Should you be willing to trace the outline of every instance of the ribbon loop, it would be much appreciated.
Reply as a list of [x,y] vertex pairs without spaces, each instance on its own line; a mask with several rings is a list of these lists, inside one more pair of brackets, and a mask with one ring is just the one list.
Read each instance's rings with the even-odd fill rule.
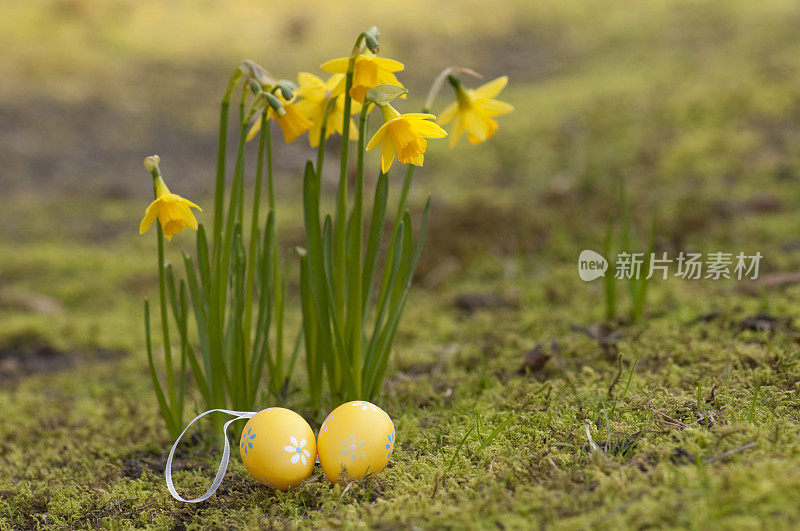
[[[176,440],[171,449],[166,464],[165,474],[168,489],[171,495],[177,500],[190,503],[198,503],[204,501],[213,495],[220,485],[228,466],[230,455],[230,444],[227,437],[227,430],[230,424],[238,420],[248,419],[254,416],[258,412],[240,411],[221,409],[213,409],[204,412],[194,418],[186,427]],[[210,487],[202,496],[192,499],[185,499],[179,495],[174,486],[172,478],[172,464],[175,451],[181,439],[192,424],[206,415],[214,412],[222,412],[237,417],[225,423],[223,429],[224,448],[221,461],[214,479]]]

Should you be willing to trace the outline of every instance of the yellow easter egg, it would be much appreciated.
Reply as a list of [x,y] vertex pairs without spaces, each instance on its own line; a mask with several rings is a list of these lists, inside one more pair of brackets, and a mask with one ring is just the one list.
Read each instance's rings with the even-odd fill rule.
[[375,474],[384,469],[388,462],[395,444],[395,429],[390,417],[382,410],[373,404],[365,401],[353,401],[341,405],[328,415],[320,430],[317,442],[317,447],[320,463],[326,476],[330,481],[344,483],[350,479],[361,479],[368,474]]
[[310,476],[315,464],[316,444],[313,431],[307,422],[298,414],[285,408],[271,407],[257,413],[245,424],[240,441],[240,452],[244,465],[253,477],[263,484],[273,488],[284,490],[297,486]]

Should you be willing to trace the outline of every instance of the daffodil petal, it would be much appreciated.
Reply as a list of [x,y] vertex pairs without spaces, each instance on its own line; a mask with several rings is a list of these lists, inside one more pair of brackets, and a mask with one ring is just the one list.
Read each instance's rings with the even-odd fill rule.
[[382,172],[387,174],[390,169],[394,159],[395,155],[395,148],[390,138],[386,138],[382,145],[382,160],[381,158]]
[[190,207],[198,209],[201,213],[203,211],[201,207],[200,207],[194,203],[185,198],[182,198],[183,201]]
[[376,57],[372,59],[382,68],[390,72],[403,71],[404,67],[403,63],[392,59],[381,57]]
[[[341,73],[335,73],[330,76],[324,83],[325,91],[331,91],[332,95],[334,90],[338,88],[341,83],[345,80],[345,75]],[[342,89],[344,86],[342,84]]]
[[198,225],[197,220],[187,205],[184,205],[180,207],[181,209],[181,215],[187,227],[197,231]]
[[286,112],[284,116],[276,119],[284,135],[285,143],[291,143],[299,136],[309,129],[312,125],[311,121],[301,114],[298,111],[294,104],[288,104],[283,107]]
[[455,116],[458,110],[458,102],[454,102],[449,105],[439,114],[437,118],[437,122],[441,124],[446,124],[450,122]]
[[321,132],[321,124],[316,124],[309,129],[309,143],[310,147],[314,148],[318,146],[320,138]]
[[141,235],[148,231],[157,218],[158,214],[158,200],[154,200],[147,208],[143,219],[140,224],[139,231]]
[[479,101],[478,106],[491,116],[497,116],[507,114],[513,111],[514,108],[511,104],[497,100],[491,99],[483,101]]
[[310,86],[320,85],[324,86],[324,83],[321,78],[311,73],[307,72],[298,72],[298,83],[301,89],[305,87]]
[[344,90],[346,85],[346,78],[344,74],[336,73],[338,74],[333,74],[326,84],[326,90],[330,90],[332,96],[339,96],[344,94]]
[[431,121],[425,120],[416,120],[412,122],[413,126],[417,133],[427,138],[444,138],[448,133],[439,125]]
[[496,121],[490,118],[488,120],[488,129],[486,137],[487,139],[492,137],[498,129],[498,125]]
[[463,133],[463,124],[460,116],[456,116],[453,122],[452,130],[449,136],[449,146],[451,149],[455,147]]
[[386,123],[379,128],[370,140],[366,146],[366,150],[371,150],[379,144],[384,138],[386,134],[387,130],[388,123]]
[[323,71],[331,73],[346,73],[349,59],[348,57],[343,57],[324,62],[320,67]]
[[508,76],[502,76],[491,81],[474,90],[475,96],[479,98],[493,98],[499,94],[507,84],[508,80]]
[[246,142],[248,142],[252,140],[260,130],[261,128],[261,121],[259,117],[254,123],[251,127],[246,137]]
[[426,113],[407,113],[402,115],[403,118],[413,120],[418,120],[418,119],[422,120],[426,119],[435,120],[436,116],[432,114]]
[[350,122],[350,127],[349,131],[350,141],[354,141],[358,140],[358,137],[359,133],[357,128],[353,119],[351,117]]
[[486,140],[488,133],[488,117],[483,116],[473,110],[463,113],[462,117],[464,126],[468,133],[475,137],[479,138],[482,140]]

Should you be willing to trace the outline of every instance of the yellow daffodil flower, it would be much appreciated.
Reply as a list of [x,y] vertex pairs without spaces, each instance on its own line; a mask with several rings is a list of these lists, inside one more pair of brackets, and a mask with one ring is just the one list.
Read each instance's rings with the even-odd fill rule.
[[492,136],[499,127],[493,117],[513,112],[513,106],[507,103],[493,99],[506,85],[509,77],[503,76],[487,83],[476,89],[464,89],[458,81],[454,83],[457,97],[457,101],[445,108],[439,117],[438,122],[443,125],[452,120],[453,124],[449,140],[449,144],[451,148],[455,147],[464,131],[466,131],[468,141],[473,144],[477,144],[486,140]]
[[[350,90],[350,95],[353,100],[363,103],[366,93],[372,88],[381,84],[403,86],[393,73],[404,69],[404,65],[398,61],[386,58],[378,57],[367,50],[356,58],[354,66],[352,86]],[[346,74],[350,57],[344,57],[331,60],[321,65],[322,70],[331,73],[339,73]]]
[[182,231],[187,227],[197,230],[198,223],[190,208],[195,208],[202,212],[201,208],[192,202],[176,194],[170,192],[162,178],[158,176],[155,180],[156,199],[148,206],[139,228],[140,234],[146,233],[158,217],[163,233],[167,240],[171,240],[172,236]]
[[[326,109],[331,98],[337,98],[328,114],[326,122],[326,139],[334,133],[342,134],[344,118],[344,74],[333,74],[326,82],[315,75],[305,72],[298,73],[299,90],[294,91],[298,98],[296,105],[298,111],[310,120],[312,125],[309,130],[309,142],[312,148],[318,146]],[[350,119],[349,140],[358,140],[358,132],[352,119]],[[359,113],[362,105],[354,101],[351,105],[351,113]]]
[[[311,127],[311,121],[302,114],[298,109],[296,103],[297,97],[288,102],[278,93],[274,95],[279,99],[285,112],[284,116],[279,116],[271,107],[268,112],[268,119],[274,119],[279,125],[283,133],[286,143],[292,142]],[[261,126],[260,114],[247,134],[246,141],[251,141],[260,130]]]
[[380,107],[386,121],[377,131],[367,145],[366,149],[370,150],[382,143],[382,158],[381,165],[383,174],[388,172],[396,154],[400,163],[413,164],[417,166],[422,166],[427,143],[426,138],[442,138],[448,135],[437,123],[429,121],[437,119],[433,114],[415,113],[401,114],[387,104]]

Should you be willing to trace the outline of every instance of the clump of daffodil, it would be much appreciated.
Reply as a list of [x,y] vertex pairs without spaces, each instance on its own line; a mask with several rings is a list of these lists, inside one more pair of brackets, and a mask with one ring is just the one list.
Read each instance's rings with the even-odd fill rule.
[[[369,50],[365,50],[355,58],[352,86],[350,90],[350,97],[357,102],[363,103],[366,93],[372,88],[382,84],[403,86],[393,73],[404,70],[404,65],[398,61],[386,58],[378,57]],[[321,65],[322,70],[331,73],[339,73],[346,74],[350,58],[343,57],[331,60]]]
[[[309,142],[312,147],[318,147],[323,121],[326,129],[325,139],[329,137],[335,132],[342,135],[344,120],[344,74],[334,74],[326,81],[310,73],[302,72],[298,74],[299,89],[295,92],[298,98],[296,105],[297,110],[311,121],[311,126],[309,130]],[[358,140],[358,132],[352,119],[350,119],[349,140]],[[351,107],[351,114],[360,112],[362,105],[354,101]]]
[[444,109],[439,116],[438,122],[443,125],[453,121],[449,142],[451,148],[455,147],[465,130],[468,141],[474,145],[489,139],[498,130],[498,124],[492,117],[508,114],[513,111],[513,105],[492,98],[499,94],[508,82],[508,77],[504,76],[489,82],[475,89],[465,89],[455,76],[451,75],[448,78],[456,93],[457,100]]
[[422,166],[427,145],[426,138],[442,138],[447,136],[447,132],[431,120],[437,119],[434,115],[423,113],[413,113],[401,114],[390,105],[386,103],[379,105],[385,120],[384,124],[379,128],[366,146],[366,151],[375,148],[378,144],[382,144],[381,168],[383,173],[388,173],[396,154],[400,163]]
[[[297,106],[297,97],[295,96],[287,100],[284,96],[282,91],[278,91],[274,97],[278,100],[283,110],[282,114],[276,111],[271,104],[268,113],[268,119],[274,119],[279,125],[283,133],[286,143],[292,142],[310,128],[312,124],[310,120],[300,112]],[[260,130],[261,126],[261,120],[257,118],[247,134],[246,140],[250,142]]]
[[201,208],[192,202],[176,194],[171,193],[163,179],[158,166],[160,158],[156,155],[145,158],[144,165],[153,176],[154,182],[155,200],[148,206],[139,228],[140,234],[147,232],[157,218],[168,241],[176,234],[188,227],[197,231],[198,223],[190,208],[195,208],[202,212]]

